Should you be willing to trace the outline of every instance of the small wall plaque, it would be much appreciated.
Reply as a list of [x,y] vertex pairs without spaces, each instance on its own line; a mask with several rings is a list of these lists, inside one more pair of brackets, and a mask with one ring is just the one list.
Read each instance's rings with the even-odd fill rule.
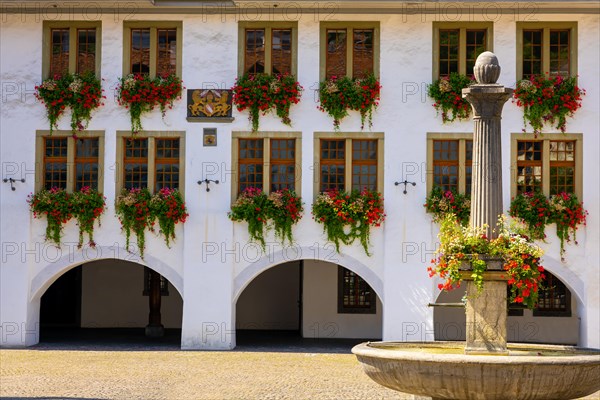
[[232,91],[225,89],[187,89],[187,120],[190,122],[231,122],[235,119],[232,116]]
[[203,133],[203,146],[207,147],[212,146],[217,146],[217,129],[215,128],[204,128]]

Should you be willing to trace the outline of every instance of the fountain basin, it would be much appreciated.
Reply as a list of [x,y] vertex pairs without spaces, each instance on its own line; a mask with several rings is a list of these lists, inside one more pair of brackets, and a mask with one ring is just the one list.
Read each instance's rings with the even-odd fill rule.
[[562,400],[583,397],[600,390],[600,350],[563,346],[523,344],[508,344],[509,355],[464,355],[464,343],[456,342],[370,342],[357,345],[351,350],[357,357],[367,375],[377,383],[397,391],[439,399],[510,400],[524,399]]

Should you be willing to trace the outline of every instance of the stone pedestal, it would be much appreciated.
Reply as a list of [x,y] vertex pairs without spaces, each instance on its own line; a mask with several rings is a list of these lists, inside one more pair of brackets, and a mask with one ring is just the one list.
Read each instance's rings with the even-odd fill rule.
[[492,281],[488,279],[484,284],[484,290],[479,292],[473,281],[467,281],[466,326],[466,341],[465,354],[508,354],[507,347],[507,285],[505,281]]

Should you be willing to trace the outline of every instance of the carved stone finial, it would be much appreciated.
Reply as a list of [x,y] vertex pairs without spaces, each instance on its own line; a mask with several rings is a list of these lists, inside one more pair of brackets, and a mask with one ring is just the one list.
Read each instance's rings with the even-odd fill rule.
[[475,78],[479,84],[495,84],[499,77],[501,69],[498,62],[496,55],[491,52],[487,51],[482,53],[477,57],[473,70]]

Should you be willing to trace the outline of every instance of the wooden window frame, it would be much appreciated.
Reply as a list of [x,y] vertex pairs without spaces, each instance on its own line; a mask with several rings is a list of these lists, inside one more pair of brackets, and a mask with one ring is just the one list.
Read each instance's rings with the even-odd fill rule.
[[[70,130],[54,130],[51,135],[50,130],[38,130],[36,133],[36,157],[35,192],[42,190],[44,186],[45,156],[45,138],[67,138],[67,186],[66,188],[67,192],[73,192],[75,187],[76,171],[76,164],[75,159],[76,147],[75,138]],[[105,135],[104,131],[97,130],[91,131],[84,132],[85,138],[97,137],[99,146],[98,159],[98,192],[104,192],[104,149],[105,143],[104,139]]]
[[[186,135],[185,131],[140,131],[135,137],[139,139],[148,139],[148,179],[147,186],[151,193],[154,193],[156,169],[156,146],[155,139],[179,139],[179,191],[183,196],[185,192],[185,151],[186,147],[185,140]],[[124,169],[125,141],[131,137],[131,131],[117,131],[116,138],[116,154],[115,185],[116,193],[119,194],[124,186]]]
[[232,144],[233,176],[231,180],[231,203],[235,202],[240,193],[239,192],[238,174],[239,168],[239,139],[249,139],[254,140],[259,139],[263,139],[263,192],[270,193],[271,166],[270,157],[271,157],[270,144],[270,139],[295,139],[295,172],[296,176],[295,183],[295,193],[301,197],[302,171],[302,132],[283,132],[269,131],[255,133],[244,131],[232,131]]
[[427,193],[430,193],[433,188],[434,180],[434,148],[433,143],[437,140],[459,140],[458,153],[458,192],[464,194],[470,195],[470,193],[465,193],[466,189],[466,175],[467,177],[466,167],[472,165],[472,161],[470,164],[466,159],[466,142],[469,140],[473,140],[473,133],[433,133],[427,133],[427,176],[426,180],[427,186]]
[[96,77],[101,78],[101,60],[102,36],[101,21],[43,21],[43,38],[42,61],[42,78],[45,79],[49,78],[50,68],[50,60],[52,52],[52,40],[51,31],[54,29],[69,29],[69,72],[74,74],[77,70],[77,58],[78,52],[77,47],[78,41],[78,37],[77,33],[78,29],[96,29],[95,72]]
[[[143,271],[144,276],[144,280],[142,296],[149,296],[151,291],[150,284],[150,274],[152,270],[148,267],[144,266]],[[160,292],[161,296],[169,296],[169,281],[162,275],[158,274],[160,278]]]
[[578,22],[516,22],[516,76],[517,80],[523,79],[523,31],[530,30],[542,30],[542,74],[545,75],[550,72],[550,30],[570,30],[570,44],[569,61],[570,76],[573,77],[577,76],[577,58],[578,36],[577,32]]
[[349,21],[347,22],[320,22],[320,39],[319,44],[320,58],[319,62],[320,66],[319,78],[322,82],[326,77],[327,40],[327,30],[332,29],[346,29],[346,77],[353,77],[353,47],[354,29],[360,30],[369,29],[373,29],[373,74],[378,79],[380,75],[380,21]]
[[559,133],[545,133],[534,140],[531,136],[526,136],[522,133],[512,133],[511,136],[511,198],[517,195],[517,141],[540,141],[543,143],[542,148],[542,191],[545,196],[550,196],[550,141],[575,141],[575,194],[581,201],[583,193],[582,187],[583,183],[583,134],[579,133],[569,133],[565,134]]
[[337,314],[377,314],[377,306],[376,308],[377,298],[376,293],[366,280],[365,280],[358,274],[350,270],[356,277],[364,282],[370,289],[370,293],[369,298],[370,306],[368,307],[348,306],[344,305],[343,297],[344,291],[344,271],[346,268],[338,265],[338,290],[337,295],[338,305]]
[[459,49],[458,72],[463,75],[468,75],[466,68],[466,46],[467,30],[486,30],[486,51],[493,51],[493,22],[433,22],[433,26],[432,73],[432,81],[438,80],[440,76],[439,66],[440,58],[439,46],[440,42],[440,30],[459,30]]
[[265,73],[272,74],[272,31],[280,29],[291,29],[291,39],[292,43],[291,56],[291,73],[297,77],[298,33],[298,23],[295,21],[284,22],[286,21],[263,22],[253,21],[238,22],[238,77],[244,76],[245,56],[245,35],[246,29],[265,29]]
[[321,139],[342,139],[346,140],[345,147],[345,182],[344,187],[348,192],[352,187],[352,167],[353,163],[352,150],[352,140],[377,140],[377,191],[383,194],[384,188],[384,132],[379,132],[314,132],[314,145],[313,149],[314,157],[314,180],[313,192],[315,200],[320,192],[321,183],[320,166],[321,162],[320,157]]
[[123,76],[129,75],[131,66],[131,33],[132,29],[150,29],[150,67],[148,75],[152,78],[156,77],[158,50],[158,30],[165,29],[176,29],[176,49],[177,53],[176,62],[176,71],[175,75],[182,78],[183,24],[181,21],[124,21],[123,30],[123,69],[122,67]]
[[[533,311],[533,317],[572,317],[572,306],[571,297],[572,297],[570,289],[566,286],[558,276],[551,274],[553,279],[561,283],[566,288],[565,295],[565,303],[566,307],[565,310],[553,309],[543,309],[539,308],[539,304]],[[549,273],[548,271],[544,272],[548,275]]]

